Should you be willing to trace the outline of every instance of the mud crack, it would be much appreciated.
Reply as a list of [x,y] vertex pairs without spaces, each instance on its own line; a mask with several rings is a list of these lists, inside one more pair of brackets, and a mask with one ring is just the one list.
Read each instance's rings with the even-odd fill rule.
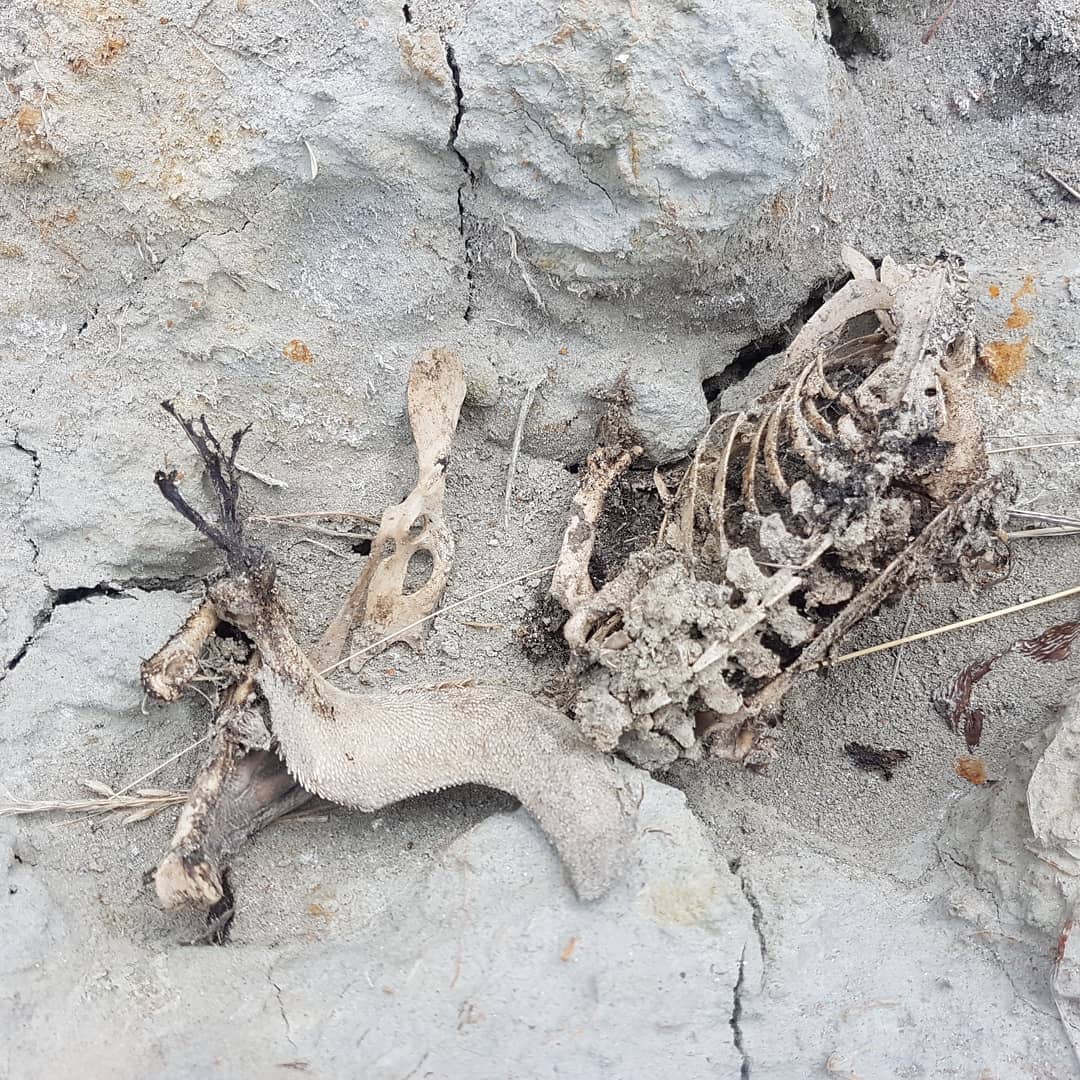
[[[41,462],[39,452],[21,442],[17,431],[12,439],[12,444],[16,450],[30,457],[32,465],[31,474],[31,490],[24,506],[36,497],[40,488]],[[36,566],[40,552],[37,544],[25,528],[20,528],[20,533],[33,550],[32,566]]]
[[285,1028],[285,1034],[287,1039],[291,1046],[295,1049],[297,1045],[293,1037],[291,1025],[285,1007],[282,992],[282,988],[274,980],[272,966],[267,972],[267,979],[271,986],[274,990],[279,1012]]
[[763,929],[763,911],[761,905],[753,891],[749,879],[741,869],[741,858],[736,858],[729,861],[729,869],[739,879],[741,890],[752,911],[752,925],[757,938],[760,955],[763,965],[768,955],[767,945]]
[[467,297],[463,317],[466,322],[471,319],[474,282],[474,257],[472,249],[472,240],[468,232],[466,221],[466,190],[472,191],[476,181],[476,176],[468,160],[457,144],[460,125],[465,112],[464,99],[459,66],[451,43],[444,41],[446,61],[451,74],[455,100],[455,112],[451,122],[448,139],[448,147],[455,154],[464,175],[457,192],[457,201],[459,217],[459,232],[462,238],[466,271]]
[[37,493],[40,480],[41,465],[40,456],[37,451],[21,442],[17,432],[13,439],[13,445],[15,449],[30,457],[32,462],[32,484],[31,497]]
[[751,1074],[749,1057],[744,1046],[741,1022],[743,1007],[742,1001],[745,979],[745,945],[740,956],[737,978],[733,991],[733,1006],[729,1023],[732,1030],[733,1044],[741,1057],[740,1080],[750,1080]]
[[49,590],[48,600],[36,616],[34,622],[34,629],[19,649],[0,671],[0,682],[20,664],[59,608],[97,597],[105,597],[111,599],[131,599],[129,590],[138,589],[146,592],[169,591],[180,593],[188,591],[202,583],[202,579],[191,577],[173,579],[147,578],[133,578],[118,582],[105,581],[92,586],[80,586]]

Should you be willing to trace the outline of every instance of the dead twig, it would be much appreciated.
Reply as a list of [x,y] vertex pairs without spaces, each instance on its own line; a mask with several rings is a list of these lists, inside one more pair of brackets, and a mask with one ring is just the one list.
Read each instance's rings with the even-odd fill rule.
[[937,33],[954,6],[956,0],[947,0],[942,12],[923,36],[922,41],[923,46],[929,45]]
[[832,659],[827,659],[801,669],[808,670],[834,666],[838,664],[888,650],[917,641],[923,640],[970,626],[983,623],[1071,597],[1080,594],[1080,584],[1071,588],[959,621],[848,653]]
[[1044,168],[1044,174],[1056,183],[1070,196],[1075,200],[1080,202],[1080,192],[1060,176],[1049,168]]
[[545,379],[547,373],[541,373],[528,386],[520,407],[512,443],[504,501],[503,526],[508,529],[509,523],[513,482],[516,470],[517,462],[526,421],[540,383]]

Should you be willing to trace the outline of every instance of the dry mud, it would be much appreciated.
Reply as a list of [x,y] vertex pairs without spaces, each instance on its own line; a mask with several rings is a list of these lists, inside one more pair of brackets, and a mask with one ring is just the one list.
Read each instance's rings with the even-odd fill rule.
[[[736,405],[768,381],[768,357],[841,277],[839,244],[915,262],[947,248],[965,256],[977,304],[976,332],[1001,381],[984,378],[981,408],[990,434],[1071,433],[1080,427],[1080,203],[1047,170],[1080,188],[1080,19],[1071,0],[916,2],[905,0],[569,3],[96,0],[6,0],[0,35],[0,786],[14,798],[76,798],[84,776],[121,787],[205,733],[201,702],[143,711],[137,667],[181,619],[216,560],[158,496],[151,475],[166,460],[193,473],[194,458],[157,403],[169,396],[225,427],[253,422],[243,463],[281,487],[251,479],[246,497],[256,513],[346,508],[376,513],[408,492],[416,473],[404,408],[407,369],[420,350],[441,343],[463,356],[469,387],[446,498],[458,542],[450,602],[514,576],[536,574],[435,622],[425,654],[389,653],[366,674],[381,683],[473,677],[543,691],[562,658],[522,647],[605,396],[623,374],[635,395],[634,420],[652,461],[674,460],[702,433],[711,407]],[[1070,910],[1070,878],[1033,855],[1027,780],[1045,750],[1068,792],[1074,665],[1003,665],[979,691],[988,718],[982,752],[995,785],[973,788],[953,767],[962,746],[931,707],[932,692],[971,658],[1072,615],[1067,603],[906,648],[811,677],[789,694],[777,763],[758,776],[722,763],[681,765],[641,787],[652,825],[628,884],[596,909],[578,906],[536,829],[502,796],[472,788],[419,799],[379,813],[274,826],[234,860],[238,913],[226,948],[185,947],[202,925],[157,909],[140,879],[168,842],[169,814],[127,827],[110,820],[0,819],[0,1077],[190,1076],[595,1077],[1077,1077],[1066,986],[1052,992],[1058,935]],[[1009,578],[980,594],[958,587],[931,589],[859,627],[852,648],[1075,585],[1075,536],[1017,539]],[[363,560],[352,545],[267,528],[303,642],[317,637]],[[1063,446],[1013,457],[1028,508],[1077,512],[1077,447]],[[855,740],[909,751],[892,780],[856,770],[842,747]],[[1036,783],[1035,827],[1068,849],[1068,812]],[[537,378],[507,520],[501,505],[518,408]],[[153,780],[183,788],[195,765],[187,754]]]

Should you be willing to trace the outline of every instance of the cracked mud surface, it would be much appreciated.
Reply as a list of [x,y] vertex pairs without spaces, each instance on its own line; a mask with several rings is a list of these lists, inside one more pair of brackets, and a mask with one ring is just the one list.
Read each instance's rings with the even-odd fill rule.
[[[605,97],[576,142],[582,70],[558,50],[616,57],[645,24],[660,65],[686,54],[672,95],[694,107],[741,84],[707,81],[676,17],[645,1],[599,4],[593,30],[556,5],[254,3],[43,4],[14,0],[0,34],[0,786],[18,798],[76,798],[83,776],[121,787],[206,733],[204,702],[143,712],[137,668],[183,616],[216,560],[153,489],[152,473],[167,460],[197,484],[194,460],[157,404],[168,396],[226,428],[253,421],[243,464],[287,488],[248,481],[249,508],[261,514],[340,508],[378,514],[415,480],[403,388],[419,350],[442,343],[461,352],[469,387],[448,480],[447,513],[459,541],[447,602],[550,564],[606,391],[625,372],[650,457],[670,460],[696,440],[713,410],[736,408],[769,381],[767,354],[790,337],[808,300],[839,281],[838,244],[917,261],[948,247],[965,256],[977,299],[976,332],[1020,368],[1003,382],[985,380],[981,408],[991,433],[1076,432],[1080,386],[1080,209],[1043,170],[1078,181],[1076,16],[1050,0],[1007,11],[985,0],[953,6],[927,45],[922,40],[945,5],[873,0],[830,5],[836,56],[807,5],[794,4],[787,68],[815,86],[790,107],[820,110],[764,144],[747,134],[738,176],[765,169],[769,196],[724,189],[734,225],[711,233],[684,177],[710,167],[688,142],[650,156],[652,68],[629,70],[626,98]],[[759,776],[720,763],[677,767],[646,790],[657,817],[631,886],[594,909],[575,905],[544,842],[504,796],[472,788],[409,801],[382,813],[276,825],[240,852],[232,867],[238,912],[225,948],[187,947],[202,923],[156,910],[140,880],[168,843],[169,814],[135,825],[0,818],[0,1077],[221,1075],[591,1077],[674,1071],[695,1078],[1080,1076],[1049,991],[1060,899],[1024,864],[1022,823],[953,771],[961,746],[930,706],[932,692],[972,657],[1070,616],[1067,604],[917,645],[804,679],[787,699],[777,764]],[[541,601],[541,574],[435,621],[426,655],[390,651],[365,672],[379,686],[478,676],[514,687],[558,687],[559,657],[522,653],[520,628]],[[1075,537],[1018,540],[1009,577],[985,593],[937,588],[871,620],[849,639],[853,649],[1075,584]],[[1005,779],[1069,694],[1074,665],[1003,668],[979,691],[988,715],[982,751],[991,779]],[[316,639],[362,564],[363,545],[260,525],[257,538],[274,549],[300,641]],[[1069,514],[1079,509],[1075,447],[1015,457],[1028,506]],[[842,748],[849,742],[904,748],[912,757],[891,781],[857,770]],[[516,470],[510,522],[501,523],[509,449],[525,389],[543,372]],[[195,767],[188,754],[151,781],[182,788]]]

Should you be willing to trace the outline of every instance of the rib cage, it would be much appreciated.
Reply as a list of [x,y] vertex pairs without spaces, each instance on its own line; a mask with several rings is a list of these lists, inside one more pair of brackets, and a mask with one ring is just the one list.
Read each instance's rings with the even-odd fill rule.
[[868,260],[847,249],[843,258],[856,277],[821,307],[781,357],[770,391],[743,413],[721,415],[705,433],[671,498],[655,544],[631,556],[621,574],[596,591],[586,576],[601,504],[594,494],[615,480],[611,447],[592,456],[583,485],[593,498],[576,501],[552,591],[572,614],[564,629],[580,684],[574,712],[585,733],[604,749],[618,747],[636,763],[659,768],[681,757],[721,756],[760,766],[772,759],[776,705],[798,671],[822,662],[849,628],[894,595],[932,580],[971,576],[999,565],[1004,555],[999,530],[1014,489],[1010,477],[990,476],[972,401],[972,303],[960,260],[948,254],[913,270],[885,261],[879,279]]

